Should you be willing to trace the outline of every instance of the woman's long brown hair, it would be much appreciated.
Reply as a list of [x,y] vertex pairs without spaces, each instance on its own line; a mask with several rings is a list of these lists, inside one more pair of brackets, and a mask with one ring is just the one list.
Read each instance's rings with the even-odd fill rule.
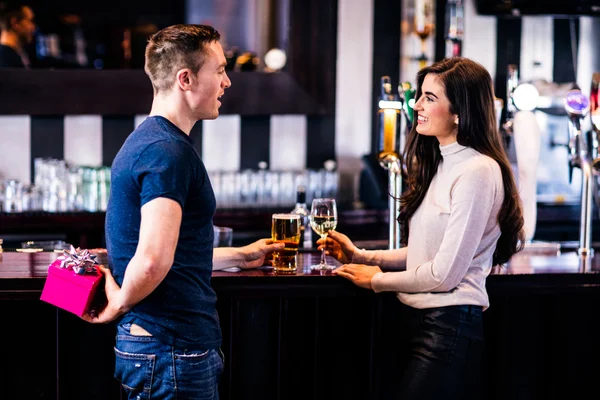
[[[493,258],[494,265],[506,263],[513,254],[522,249],[524,241],[522,206],[510,165],[497,128],[494,104],[495,99],[491,77],[484,67],[469,59],[457,57],[442,60],[421,70],[417,75],[417,84],[416,99],[421,98],[423,82],[427,74],[435,74],[438,81],[443,85],[450,104],[450,113],[458,115],[459,121],[457,141],[460,145],[467,146],[495,160],[500,167],[504,190],[504,199],[498,217],[501,233]],[[421,204],[442,159],[437,138],[418,134],[414,124],[407,138],[405,156],[407,172],[407,189],[400,198],[401,210],[398,220],[401,225],[401,236],[403,244],[407,244],[409,232],[408,222]],[[414,112],[414,121],[418,112]]]

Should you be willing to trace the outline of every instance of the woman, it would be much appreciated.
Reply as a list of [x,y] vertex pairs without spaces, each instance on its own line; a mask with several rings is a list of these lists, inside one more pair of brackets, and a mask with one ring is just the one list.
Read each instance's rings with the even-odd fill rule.
[[[334,257],[346,264],[336,270],[335,274],[350,280],[358,286],[379,292],[388,291],[396,292],[398,299],[411,309],[410,360],[401,381],[399,399],[481,398],[477,391],[480,382],[472,377],[482,368],[483,340],[482,311],[489,306],[485,283],[493,265],[506,263],[513,254],[521,249],[523,241],[523,216],[516,186],[496,125],[493,88],[490,74],[479,64],[464,57],[443,60],[421,70],[417,75],[417,101],[414,106],[414,125],[406,141],[407,189],[400,199],[401,209],[399,219],[404,247],[397,250],[366,251],[356,248],[347,236],[330,231],[328,238],[319,242]],[[401,270],[383,273],[380,267]]]

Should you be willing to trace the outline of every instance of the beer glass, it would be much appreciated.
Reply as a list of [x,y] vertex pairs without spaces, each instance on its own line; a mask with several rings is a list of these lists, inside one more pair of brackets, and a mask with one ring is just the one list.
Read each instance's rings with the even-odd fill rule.
[[[322,240],[327,237],[327,231],[336,229],[337,223],[337,209],[335,200],[330,198],[317,198],[312,201],[310,220],[311,226],[314,231],[321,236]],[[321,260],[320,264],[310,266],[312,270],[331,270],[335,267],[326,263],[325,247],[323,247],[321,255]]]
[[285,243],[284,249],[273,252],[273,267],[275,272],[288,273],[295,273],[297,266],[297,256],[301,233],[301,224],[300,215],[294,214],[273,214],[272,219],[272,239],[274,243],[281,242]]

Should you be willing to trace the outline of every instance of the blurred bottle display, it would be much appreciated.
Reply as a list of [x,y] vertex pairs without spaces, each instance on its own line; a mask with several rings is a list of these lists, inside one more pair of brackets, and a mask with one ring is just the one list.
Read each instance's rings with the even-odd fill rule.
[[102,2],[85,2],[78,0],[62,0],[58,2],[43,0],[31,0],[26,3],[33,9],[37,28],[34,42],[27,50],[33,68],[89,68],[98,69],[143,68],[145,47],[150,36],[161,29],[171,25],[185,23],[207,23],[216,27],[221,34],[221,41],[226,53],[228,71],[255,71],[262,67],[262,59],[267,51],[275,45],[285,51],[287,30],[279,15],[262,8],[265,4],[240,0],[224,2],[219,0],[192,0],[169,2],[158,0],[134,0],[128,1],[106,0]]
[[298,186],[296,202],[295,206],[291,212],[293,214],[300,215],[301,227],[301,234],[300,243],[302,247],[307,249],[312,248],[312,231],[310,227],[309,217],[310,213],[306,205],[306,190],[304,186]]
[[[85,2],[78,0],[62,0],[57,2],[45,0],[31,0],[26,3],[33,9],[37,28],[34,42],[26,51],[32,62],[32,68],[87,68],[100,69],[143,68],[145,47],[150,36],[161,29],[171,25],[185,23],[205,23],[215,26],[221,34],[221,42],[226,53],[228,71],[255,71],[263,67],[263,58],[269,49],[275,46],[285,51],[287,40],[287,20],[281,15],[262,8],[267,2],[250,2],[243,0],[222,1],[218,0],[192,0],[169,2],[158,0],[133,0],[125,2],[116,0],[106,0],[102,2]],[[285,12],[282,6],[280,12]]]
[[463,0],[449,0],[446,6],[446,57],[460,57],[462,54],[462,44],[464,32],[464,17]]
[[429,58],[427,52],[427,40],[434,32],[435,26],[434,19],[435,15],[434,8],[434,4],[432,0],[415,0],[415,1],[413,32],[419,37],[421,45],[421,53],[418,57],[420,68],[424,68],[427,64]]
[[114,0],[106,0],[102,2],[83,2],[79,0],[64,0],[57,2],[42,0],[31,0],[26,3],[33,9],[37,27],[35,42],[28,50],[34,68],[91,68],[98,69],[143,68],[145,44],[150,35],[167,26],[185,22],[185,2],[163,2],[159,0],[135,0],[126,2]]

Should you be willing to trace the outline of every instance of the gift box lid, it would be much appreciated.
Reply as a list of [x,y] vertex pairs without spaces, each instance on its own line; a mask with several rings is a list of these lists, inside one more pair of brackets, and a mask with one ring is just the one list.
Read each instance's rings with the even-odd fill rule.
[[87,289],[92,290],[99,280],[102,275],[96,267],[93,272],[86,273],[81,275],[76,273],[70,268],[60,268],[61,260],[57,259],[49,266],[48,270],[48,274],[59,278],[67,280],[77,285]]

